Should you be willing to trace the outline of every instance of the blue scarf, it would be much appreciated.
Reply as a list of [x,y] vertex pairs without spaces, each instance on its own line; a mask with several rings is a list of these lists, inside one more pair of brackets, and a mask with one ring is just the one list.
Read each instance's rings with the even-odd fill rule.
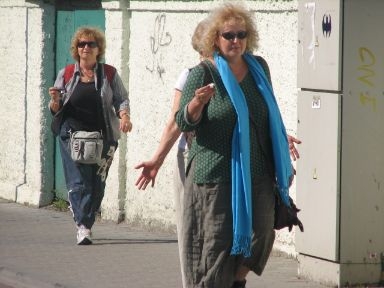
[[[245,96],[230,68],[225,58],[215,52],[214,57],[217,68],[237,114],[237,122],[234,129],[232,141],[232,158],[231,162],[232,188],[233,239],[231,254],[234,255],[243,254],[246,258],[252,254],[250,250],[252,235],[252,196],[250,164],[249,114]],[[273,150],[276,177],[278,189],[282,200],[287,206],[290,206],[288,188],[289,190],[289,179],[292,174],[292,170],[288,146],[287,135],[275,97],[271,86],[266,76],[263,68],[252,54],[245,53],[244,58],[247,63],[252,76],[267,105],[269,113],[269,121]]]

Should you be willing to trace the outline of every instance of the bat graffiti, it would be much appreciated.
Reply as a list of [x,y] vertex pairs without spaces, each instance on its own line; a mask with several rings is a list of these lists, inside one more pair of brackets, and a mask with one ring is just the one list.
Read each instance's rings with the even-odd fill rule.
[[323,37],[324,35],[327,38],[329,38],[331,34],[332,26],[331,19],[331,15],[328,15],[324,14],[322,24]]

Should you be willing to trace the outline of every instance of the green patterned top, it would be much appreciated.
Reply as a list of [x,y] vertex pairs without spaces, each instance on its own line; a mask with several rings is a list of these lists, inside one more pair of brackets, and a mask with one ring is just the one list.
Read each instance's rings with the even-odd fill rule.
[[[196,135],[189,152],[187,167],[187,173],[188,173],[191,161],[195,158],[195,169],[194,182],[198,184],[215,183],[231,183],[231,147],[233,130],[235,126],[237,116],[229,96],[225,88],[217,69],[213,66],[211,62],[206,61],[210,68],[215,86],[216,91],[209,103],[205,106],[201,120],[193,125],[185,121],[185,107],[191,100],[194,96],[195,90],[203,86],[205,73],[202,65],[198,65],[191,69],[187,80],[183,90],[179,111],[176,115],[176,122],[182,131],[195,131]],[[257,127],[257,130],[250,120],[251,175],[260,176],[270,172],[273,168],[271,141],[269,135],[269,130],[268,109],[263,97],[258,90],[250,72],[248,72],[244,79],[239,84],[245,95],[249,112],[252,116]],[[269,71],[266,61],[260,57],[257,57],[267,73],[267,77],[270,79]],[[257,139],[256,135],[261,138]]]

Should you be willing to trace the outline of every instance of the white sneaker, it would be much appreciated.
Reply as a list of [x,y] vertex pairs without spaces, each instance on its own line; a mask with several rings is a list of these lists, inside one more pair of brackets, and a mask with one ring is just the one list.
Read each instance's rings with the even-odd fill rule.
[[92,244],[92,240],[91,238],[92,234],[90,229],[87,229],[84,225],[80,225],[78,228],[77,235],[77,244],[80,245],[88,245]]

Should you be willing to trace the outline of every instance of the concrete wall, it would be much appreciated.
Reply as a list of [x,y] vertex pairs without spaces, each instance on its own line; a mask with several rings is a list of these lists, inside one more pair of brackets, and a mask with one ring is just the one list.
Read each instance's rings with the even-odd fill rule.
[[54,31],[54,23],[43,22],[43,18],[54,19],[54,9],[50,6],[29,4],[22,1],[0,1],[0,24],[2,28],[0,35],[0,52],[2,73],[0,83],[1,96],[0,121],[1,144],[0,155],[0,197],[31,205],[48,204],[52,198],[53,172],[52,152],[53,138],[46,128],[48,126],[47,109],[48,98],[45,92],[47,79],[52,79],[52,73],[54,65],[53,43],[50,39]]
[[[138,224],[155,229],[175,229],[174,193],[172,188],[173,168],[176,155],[175,147],[170,153],[158,175],[155,187],[142,191],[137,190],[134,184],[139,174],[133,167],[141,161],[149,159],[157,146],[171,106],[174,82],[183,68],[198,64],[198,56],[189,43],[197,22],[205,17],[212,7],[219,5],[222,1],[187,2],[103,1],[103,7],[106,11],[106,29],[107,45],[106,62],[116,66],[129,90],[133,128],[132,132],[120,140],[119,149],[112,166],[107,182],[106,195],[102,205],[102,215],[104,219]],[[0,75],[0,87],[2,102],[0,109],[0,160],[0,197],[35,206],[47,205],[53,197],[53,138],[49,129],[50,115],[47,109],[48,97],[46,90],[53,82],[54,61],[55,17],[54,7],[42,1],[0,0],[0,24],[4,31],[0,35],[1,70],[7,72]],[[296,135],[296,102],[297,98],[296,81],[297,1],[268,1],[246,1],[245,3],[255,14],[261,40],[259,54],[265,57],[270,66],[273,84],[288,132],[292,135]],[[294,255],[293,233],[278,232],[277,247]],[[291,193],[295,198],[295,186]]]

